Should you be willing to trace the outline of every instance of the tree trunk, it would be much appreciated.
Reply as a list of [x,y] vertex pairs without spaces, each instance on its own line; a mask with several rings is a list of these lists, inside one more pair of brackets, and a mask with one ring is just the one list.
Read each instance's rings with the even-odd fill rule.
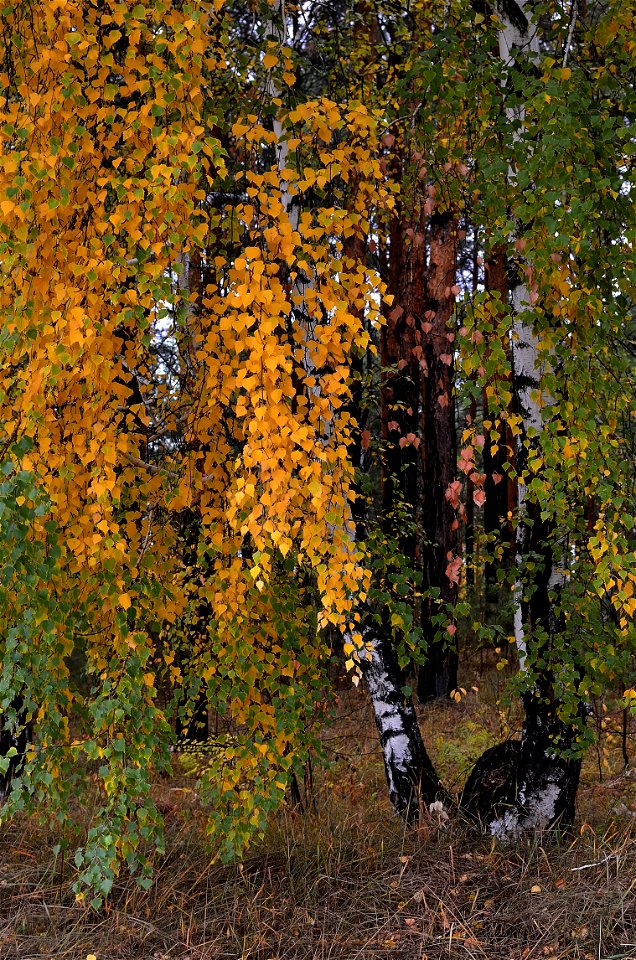
[[[210,621],[211,611],[207,601],[199,599],[197,608],[191,611],[188,617],[176,623],[182,647],[179,651],[179,641],[175,643],[177,650],[177,663],[182,669],[184,686],[175,718],[175,733],[178,742],[206,742],[209,736],[209,702],[205,683],[198,676],[192,677],[192,661],[201,647],[205,648],[207,639],[207,625]],[[198,508],[185,507],[178,516],[179,534],[182,553],[182,562],[192,580],[206,577],[208,572],[202,568],[198,553],[198,547],[201,537],[201,514]]]
[[[564,626],[559,610],[559,593],[565,581],[563,549],[552,519],[543,519],[540,506],[530,499],[523,479],[530,449],[540,449],[544,429],[542,411],[554,402],[542,387],[539,335],[533,325],[531,307],[532,295],[523,278],[527,270],[509,271],[513,312],[512,350],[514,411],[520,415],[523,429],[517,443],[518,517],[516,536],[517,582],[514,593],[515,634],[521,669],[527,672],[527,687],[522,699],[525,713],[521,739],[516,755],[490,752],[478,762],[464,792],[462,802],[469,815],[479,814],[492,835],[508,841],[526,832],[572,821],[582,760],[573,752],[585,708],[581,703],[578,717],[563,718],[555,646]],[[526,0],[508,0],[497,7],[503,25],[500,34],[500,54],[508,72],[521,68],[517,57],[522,50],[529,64],[539,55],[539,42]],[[506,109],[507,118],[517,131],[523,128],[524,105],[515,105]],[[493,767],[498,766],[505,782],[492,791]],[[528,557],[531,563],[532,583],[526,583]],[[519,226],[510,241],[521,240]],[[517,171],[510,169],[509,178],[514,183]],[[490,810],[484,808],[489,797],[493,802]]]
[[[383,444],[382,501],[382,519],[384,532],[395,541],[396,547],[408,566],[414,567],[416,559],[416,515],[418,491],[418,454],[416,437],[419,433],[419,380],[420,372],[416,339],[416,319],[413,294],[413,273],[417,268],[417,260],[424,256],[423,248],[412,243],[407,246],[407,217],[399,200],[390,227],[389,261],[387,288],[394,299],[381,332],[381,364],[382,368],[381,419]],[[398,182],[401,178],[401,161],[396,147],[392,168],[393,176]]]
[[563,625],[555,613],[555,564],[551,549],[549,524],[542,521],[539,509],[533,504],[527,507],[526,551],[533,556],[534,576],[531,596],[523,601],[523,622],[527,643],[527,654],[532,663],[544,662],[548,665],[537,671],[530,688],[523,694],[524,718],[521,740],[502,744],[486,752],[474,767],[464,789],[460,804],[465,813],[484,824],[492,835],[504,839],[515,839],[528,830],[549,828],[557,823],[566,824],[573,822],[581,764],[580,757],[572,756],[579,730],[578,722],[584,719],[582,706],[579,717],[567,722],[560,715],[559,678],[550,665],[552,640]]
[[[493,437],[493,427],[484,428],[483,467],[485,475],[484,490],[486,497],[483,507],[484,534],[497,546],[497,556],[493,556],[492,544],[488,549],[484,570],[485,609],[488,622],[493,619],[501,625],[501,611],[508,597],[502,595],[514,562],[514,536],[512,524],[508,514],[514,501],[514,481],[507,476],[504,464],[508,459],[508,448],[514,445],[509,431],[503,423]],[[486,292],[498,294],[503,307],[508,304],[508,291],[507,264],[505,250],[501,246],[493,251],[486,265]],[[487,393],[483,391],[483,421],[489,421],[489,405]],[[498,574],[503,569],[505,575],[502,581]],[[509,624],[505,623],[504,628],[508,633]],[[509,346],[505,353],[510,354]]]
[[[506,782],[487,815],[489,833],[503,839],[514,839],[529,830],[548,828],[557,823],[568,824],[573,821],[581,764],[580,757],[572,755],[579,729],[577,722],[584,719],[583,714],[569,722],[560,717],[559,678],[550,665],[552,640],[563,625],[555,613],[556,592],[555,563],[550,546],[551,531],[541,519],[540,510],[533,504],[527,507],[526,551],[533,554],[534,578],[530,600],[523,600],[523,622],[527,637],[527,652],[532,663],[543,662],[549,664],[537,671],[532,684],[522,697],[525,715],[521,740],[515,753],[505,758],[510,761]],[[484,792],[488,793],[489,775],[492,783],[492,772],[479,769],[477,764],[462,795],[462,805],[467,812],[484,820]]]
[[[350,360],[351,368],[351,396],[348,409],[357,426],[348,448],[349,459],[359,479],[366,471],[367,465],[365,453],[368,445],[363,445],[362,436],[366,427],[367,413],[364,404],[364,379],[366,371],[364,355],[360,352],[353,355]],[[365,263],[367,249],[366,240],[356,234],[343,239],[343,259],[346,265],[349,260],[355,263]],[[366,537],[366,505],[364,495],[358,495],[351,504],[351,513],[355,526],[355,542],[362,542]],[[360,308],[358,314],[361,324],[364,324],[364,310]]]
[[365,640],[373,645],[370,658],[361,660],[362,671],[371,699],[383,754],[390,799],[397,812],[409,822],[416,821],[424,808],[439,800],[449,810],[454,803],[442,785],[423,744],[416,714],[410,697],[405,697],[402,689],[404,681],[390,639],[391,627],[385,622],[381,626],[370,622],[365,628]]
[[421,620],[426,646],[426,662],[419,672],[417,697],[423,702],[447,696],[457,687],[458,654],[454,634],[439,638],[440,631],[433,619],[438,612],[452,609],[457,599],[457,578],[448,574],[449,565],[456,557],[458,545],[457,518],[450,500],[445,494],[456,477],[457,457],[454,388],[453,332],[449,324],[453,314],[455,297],[453,292],[456,270],[456,227],[452,213],[433,213],[430,222],[429,264],[426,281],[424,320],[423,324],[426,368],[421,379],[422,461],[422,559],[424,600]]

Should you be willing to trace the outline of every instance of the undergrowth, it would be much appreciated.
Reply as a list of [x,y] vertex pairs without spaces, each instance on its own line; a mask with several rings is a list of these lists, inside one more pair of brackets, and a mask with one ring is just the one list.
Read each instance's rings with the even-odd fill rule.
[[[361,693],[349,690],[340,697],[337,721],[325,732],[324,747],[331,764],[313,772],[313,791],[304,793],[302,807],[287,805],[271,825],[265,841],[238,865],[215,864],[205,839],[206,814],[198,799],[195,779],[186,773],[155,783],[155,798],[166,819],[167,849],[148,891],[141,891],[130,877],[119,876],[108,903],[98,912],[73,898],[73,848],[81,839],[88,797],[77,802],[75,828],[66,836],[26,818],[3,826],[0,884],[0,959],[83,960],[92,953],[98,960],[363,960],[374,958],[494,960],[623,960],[636,957],[636,781],[616,750],[605,750],[599,776],[599,757],[592,752],[585,764],[579,799],[579,820],[570,835],[534,837],[512,848],[499,847],[458,820],[442,828],[433,820],[407,831],[393,815],[387,800],[382,766],[369,709]],[[422,711],[422,729],[436,761],[458,791],[473,759],[501,734],[501,719],[496,710],[470,695],[459,704],[439,704]]]

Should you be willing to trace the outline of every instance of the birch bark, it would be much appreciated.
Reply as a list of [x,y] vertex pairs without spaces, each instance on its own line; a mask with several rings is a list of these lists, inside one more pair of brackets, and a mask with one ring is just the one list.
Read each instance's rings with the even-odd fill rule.
[[[564,565],[553,521],[543,519],[537,505],[531,501],[523,478],[529,449],[540,449],[544,427],[542,411],[554,403],[542,386],[545,358],[549,359],[533,320],[532,303],[537,297],[526,281],[532,264],[525,263],[511,278],[511,297],[513,309],[512,344],[514,401],[523,426],[517,449],[519,519],[516,540],[516,561],[519,574],[514,592],[514,626],[521,670],[527,659],[533,664],[542,659],[548,666],[536,669],[523,697],[525,716],[520,747],[506,755],[507,771],[506,786],[501,792],[502,804],[491,812],[488,823],[491,834],[502,839],[513,839],[525,831],[552,826],[557,820],[572,820],[581,762],[563,754],[574,745],[575,728],[561,719],[557,679],[550,661],[550,646],[561,626],[555,602],[564,583]],[[517,71],[529,68],[540,54],[539,38],[528,0],[500,0],[497,7],[500,19],[499,49],[507,80]],[[521,142],[525,113],[523,102],[506,107],[506,116],[513,130],[513,143]],[[540,555],[531,592],[527,596],[521,573],[528,553]],[[478,764],[463,795],[477,797],[476,782],[479,778]],[[518,251],[522,246],[519,226],[511,238]],[[504,755],[491,753],[490,761],[504,760]],[[514,183],[517,171],[511,167],[508,178]]]
[[[377,624],[367,608],[360,610],[366,652],[360,656],[361,673],[369,694],[382,749],[390,798],[397,812],[410,821],[418,818],[421,805],[429,805],[438,800],[450,807],[450,797],[443,789],[423,744],[413,703],[403,692],[404,680],[391,643],[391,629],[383,616],[381,625]],[[316,279],[309,276],[306,281],[296,280],[293,292],[295,305],[294,320],[303,328],[305,348],[305,371],[308,376],[314,375],[310,345],[315,338],[315,325],[304,295]],[[283,172],[288,164],[288,148],[285,129],[276,119],[273,128],[276,135],[277,164],[279,173],[281,203],[294,232],[299,224],[299,210],[290,193]],[[283,46],[288,38],[284,2],[277,0],[272,7],[271,33]],[[356,526],[360,529],[359,517],[356,525],[353,516],[347,526],[348,534],[354,541]],[[270,79],[268,93],[273,99],[280,94]],[[319,395],[320,383],[316,375],[314,391]],[[325,425],[325,442],[329,437],[329,424]]]

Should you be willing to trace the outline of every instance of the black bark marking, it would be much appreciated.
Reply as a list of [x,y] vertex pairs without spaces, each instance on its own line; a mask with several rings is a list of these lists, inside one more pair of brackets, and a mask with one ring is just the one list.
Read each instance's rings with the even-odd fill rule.
[[499,13],[502,18],[508,21],[521,33],[525,35],[528,31],[529,21],[524,12],[515,0],[497,0],[497,8]]
[[475,764],[464,787],[460,800],[460,810],[470,818],[484,825],[495,816],[499,816],[514,804],[517,796],[517,778],[521,749],[520,740],[507,740],[485,751]]

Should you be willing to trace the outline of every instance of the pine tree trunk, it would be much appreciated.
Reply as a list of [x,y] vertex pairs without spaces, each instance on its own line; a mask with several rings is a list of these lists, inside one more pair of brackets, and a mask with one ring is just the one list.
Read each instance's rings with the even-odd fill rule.
[[[382,523],[384,532],[395,541],[397,550],[412,569],[416,560],[416,520],[418,489],[418,449],[413,440],[419,432],[419,383],[420,371],[417,353],[417,324],[413,294],[413,273],[418,267],[417,262],[423,255],[423,249],[407,243],[408,216],[398,200],[390,228],[387,290],[394,297],[381,333],[381,423],[383,443],[382,498]],[[401,180],[401,161],[396,144],[392,167],[393,178]]]
[[422,438],[422,550],[423,592],[435,591],[438,597],[425,599],[422,605],[422,626],[426,643],[426,661],[419,671],[417,695],[422,702],[448,696],[457,686],[458,653],[454,637],[449,634],[441,639],[433,618],[440,610],[454,607],[457,595],[457,582],[447,575],[448,563],[456,557],[458,546],[457,517],[446,492],[456,477],[457,457],[454,388],[453,332],[449,324],[453,313],[456,266],[456,240],[455,223],[451,212],[433,214],[430,220],[429,264],[426,279],[424,322],[426,368],[421,381]]

